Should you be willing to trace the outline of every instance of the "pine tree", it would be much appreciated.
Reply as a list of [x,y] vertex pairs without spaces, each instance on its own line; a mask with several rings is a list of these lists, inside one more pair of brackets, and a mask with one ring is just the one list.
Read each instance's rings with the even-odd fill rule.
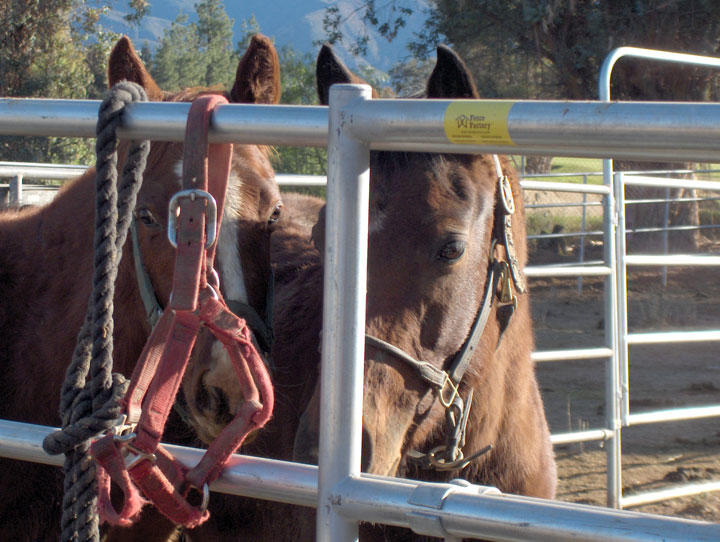
[[[0,96],[9,97],[75,98],[100,98],[106,87],[105,75],[108,50],[117,37],[100,29],[99,17],[104,8],[93,8],[81,0],[57,0],[53,1],[0,1]],[[88,140],[72,138],[49,138],[2,136],[0,140],[0,160],[66,163],[91,163],[94,143]]]
[[164,34],[152,60],[152,72],[159,85],[167,90],[178,90],[182,87],[193,86],[226,86],[233,80],[237,57],[232,48],[232,20],[228,17],[220,0],[205,0],[195,5],[197,22],[191,21],[187,14],[180,14]]

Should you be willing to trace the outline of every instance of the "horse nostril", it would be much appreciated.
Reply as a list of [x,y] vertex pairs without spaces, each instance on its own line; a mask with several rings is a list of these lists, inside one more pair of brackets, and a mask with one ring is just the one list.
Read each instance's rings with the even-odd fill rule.
[[373,447],[371,438],[367,430],[363,427],[362,434],[362,445],[361,468],[361,472],[367,472],[370,466],[372,455]]
[[230,410],[229,400],[227,395],[224,390],[214,387],[212,389],[215,400],[215,421],[220,425],[225,426],[233,420],[233,415]]

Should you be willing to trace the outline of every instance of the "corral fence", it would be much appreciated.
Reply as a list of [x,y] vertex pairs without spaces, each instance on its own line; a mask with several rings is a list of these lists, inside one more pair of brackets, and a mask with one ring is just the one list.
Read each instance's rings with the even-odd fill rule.
[[[367,475],[360,472],[366,252],[370,149],[442,152],[493,152],[598,157],[679,159],[712,162],[720,150],[720,104],[560,102],[486,102],[394,100],[371,100],[368,86],[342,85],[331,88],[330,107],[225,105],[218,109],[212,119],[211,140],[295,146],[302,145],[328,146],[329,167],[326,214],[335,234],[327,240],[326,276],[335,279],[325,286],[322,380],[323,417],[318,467],[239,456],[234,458],[213,490],[318,508],[318,541],[355,540],[360,520],[403,526],[419,533],[454,540],[461,537],[480,537],[498,540],[711,540],[720,538],[720,525],[500,494],[490,488],[458,483],[437,484]],[[622,178],[610,177],[600,186],[577,187],[563,183],[538,183],[525,189],[559,189],[602,194],[604,210],[604,259],[602,264],[526,269],[529,276],[599,276],[605,279],[605,344],[594,349],[534,353],[535,360],[605,358],[607,381],[607,428],[552,437],[556,443],[598,438],[606,440],[609,457],[608,495],[619,495],[620,431],[623,424],[621,346],[622,328],[622,271],[617,261],[622,249]],[[0,100],[0,134],[93,137],[98,101]],[[182,140],[189,104],[174,103],[137,103],[127,107],[123,137]],[[506,113],[494,121],[506,128],[508,140],[491,142],[479,139],[463,145],[449,142],[445,119],[449,106],[496,109],[500,103]],[[58,465],[60,460],[46,456],[39,445],[50,428],[0,421],[0,455]],[[198,461],[200,451],[183,448],[176,454],[190,463]],[[720,265],[720,258],[694,256],[690,264]],[[718,332],[707,331],[702,339],[718,340]]]
[[[0,161],[0,181],[8,180],[0,183],[0,207],[21,207],[27,205],[41,205],[51,201],[62,182],[77,177],[90,166]],[[585,248],[588,240],[598,239],[602,241],[603,229],[588,229],[588,221],[602,215],[602,196],[588,198],[588,192],[583,192],[576,201],[552,201],[537,203],[526,201],[525,210],[551,216],[558,215],[565,216],[576,215],[575,210],[580,209],[579,224],[577,230],[562,228],[558,231],[528,233],[528,240],[555,246],[565,246],[569,240],[577,239],[577,264],[586,263]],[[670,225],[671,206],[686,203],[707,203],[720,201],[720,195],[714,196],[704,192],[692,197],[672,195],[670,186],[665,186],[665,197],[649,199],[626,199],[626,205],[662,204],[664,208],[662,223],[655,227],[626,227],[626,233],[648,233],[659,232],[663,234],[663,255],[668,253],[670,233],[679,231],[720,229],[720,223]],[[602,179],[603,171],[587,171],[570,173],[529,173],[522,176],[524,181],[543,180],[553,182],[581,178],[583,184],[588,184],[588,179]],[[277,173],[276,180],[281,186],[291,188],[325,186],[327,181],[325,176]],[[675,178],[681,175],[705,175],[720,174],[720,170],[696,169],[679,170],[643,170],[623,173],[629,175]],[[578,277],[578,293],[582,294],[582,277]],[[675,187],[687,188],[680,179]]]

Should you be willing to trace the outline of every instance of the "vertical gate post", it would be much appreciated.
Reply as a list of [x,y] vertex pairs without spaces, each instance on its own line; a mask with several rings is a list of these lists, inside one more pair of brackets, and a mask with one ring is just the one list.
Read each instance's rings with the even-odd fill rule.
[[616,231],[620,215],[625,216],[618,209],[618,202],[615,196],[615,185],[612,173],[612,160],[603,160],[603,174],[604,184],[611,188],[605,200],[604,215],[604,259],[611,271],[605,281],[605,333],[606,345],[612,352],[606,363],[606,426],[612,434],[607,443],[607,505],[614,508],[620,508],[620,494],[622,487],[621,456],[621,431],[620,408],[621,397],[620,376],[620,368],[618,350],[619,319],[618,312],[618,265]]
[[338,515],[334,505],[334,493],[340,482],[351,476],[359,475],[361,467],[363,377],[369,189],[369,145],[354,138],[349,128],[353,125],[352,105],[371,98],[371,88],[366,85],[343,85],[331,86],[329,99],[328,179],[327,192],[323,320],[317,524],[317,541],[322,542],[353,541],[358,539],[358,523]]
[[22,203],[22,188],[23,176],[19,174],[11,178],[9,184],[9,205],[15,207],[19,207]]
[[614,181],[615,202],[618,212],[618,222],[616,226],[617,284],[618,339],[618,364],[620,371],[620,379],[621,401],[620,411],[621,427],[629,427],[629,371],[628,316],[628,297],[626,256],[627,252],[626,244],[625,207],[624,189],[625,185],[625,174],[621,172],[614,172]]

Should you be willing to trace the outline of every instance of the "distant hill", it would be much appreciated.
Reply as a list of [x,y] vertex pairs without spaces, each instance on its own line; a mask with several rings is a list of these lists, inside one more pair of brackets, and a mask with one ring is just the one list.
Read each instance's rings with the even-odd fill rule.
[[[225,2],[225,10],[234,22],[235,42],[240,40],[242,20],[249,20],[253,14],[263,33],[273,38],[277,46],[290,45],[297,51],[315,53],[318,48],[312,41],[324,39],[322,23],[325,8],[331,3],[326,0],[245,0],[241,2]],[[186,13],[191,19],[195,16],[194,5],[198,0],[166,0],[162,2],[151,2],[150,16],[144,18],[139,29],[128,24],[123,18],[124,12],[114,9],[103,18],[102,23],[115,32],[127,34],[140,48],[146,41],[151,49],[155,48],[165,29],[167,29],[180,13]],[[427,4],[424,0],[418,0],[416,4],[416,11],[394,41],[389,43],[375,32],[371,32],[367,56],[362,60],[383,71],[387,71],[397,62],[409,56],[406,45],[412,38],[414,33],[420,33],[425,20],[424,9]],[[343,28],[344,35],[359,36],[364,25],[359,16],[353,14],[362,4],[362,0],[343,0],[335,3],[348,18]],[[358,62],[352,59],[348,51],[340,49],[340,54],[352,68]]]

